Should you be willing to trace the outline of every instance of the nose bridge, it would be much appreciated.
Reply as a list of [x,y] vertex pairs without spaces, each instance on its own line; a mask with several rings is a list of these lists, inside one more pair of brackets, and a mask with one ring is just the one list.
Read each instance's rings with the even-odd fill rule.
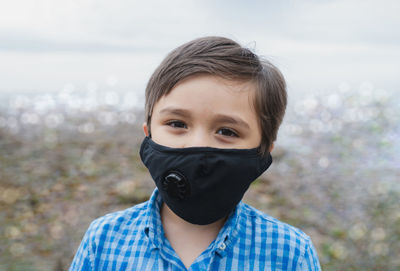
[[185,147],[198,147],[211,146],[212,144],[211,137],[209,133],[205,127],[200,126],[198,127],[197,127],[191,131],[191,135]]

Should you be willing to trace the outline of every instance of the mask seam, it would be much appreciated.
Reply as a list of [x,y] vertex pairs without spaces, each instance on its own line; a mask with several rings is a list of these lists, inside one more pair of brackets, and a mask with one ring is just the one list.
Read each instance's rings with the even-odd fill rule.
[[[226,148],[227,151],[211,150],[185,150],[185,148],[181,148],[181,150],[180,151],[172,150],[161,150],[155,146],[151,146],[151,144],[149,143],[147,143],[153,150],[159,153],[169,153],[180,154],[191,153],[213,153],[217,152],[223,154],[228,154],[239,155],[247,157],[256,158],[263,158],[257,154],[253,154],[249,153],[243,154],[238,153],[235,151],[231,151],[227,149]],[[240,149],[236,149],[239,151],[240,153]]]

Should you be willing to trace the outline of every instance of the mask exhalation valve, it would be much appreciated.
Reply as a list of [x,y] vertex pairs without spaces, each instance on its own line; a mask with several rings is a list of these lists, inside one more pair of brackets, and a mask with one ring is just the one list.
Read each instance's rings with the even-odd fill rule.
[[180,173],[176,171],[171,171],[166,174],[162,183],[162,189],[167,192],[170,197],[175,198],[181,200],[185,199],[190,193],[190,186],[185,177]]

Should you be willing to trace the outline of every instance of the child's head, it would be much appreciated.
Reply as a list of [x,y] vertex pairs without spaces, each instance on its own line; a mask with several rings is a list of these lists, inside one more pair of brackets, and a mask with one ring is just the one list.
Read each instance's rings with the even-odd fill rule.
[[189,42],[173,50],[164,60],[152,75],[146,89],[145,119],[150,133],[152,115],[155,106],[160,99],[170,94],[171,90],[192,78],[200,78],[204,75],[209,75],[208,78],[220,79],[225,84],[231,82],[238,86],[252,86],[254,94],[247,96],[252,98],[251,102],[246,104],[255,112],[256,120],[261,136],[260,148],[263,153],[267,151],[276,139],[279,126],[282,121],[285,111],[287,101],[285,80],[279,70],[268,61],[262,60],[248,49],[229,39],[221,37],[204,37]]

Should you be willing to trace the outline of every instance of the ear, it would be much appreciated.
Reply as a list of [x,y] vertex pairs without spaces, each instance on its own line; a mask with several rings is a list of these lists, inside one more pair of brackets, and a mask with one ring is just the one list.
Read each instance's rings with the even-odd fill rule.
[[272,151],[274,147],[274,143],[272,143],[269,149],[269,152],[273,152]]
[[144,122],[143,125],[143,129],[145,136],[149,136],[149,134],[147,122]]

